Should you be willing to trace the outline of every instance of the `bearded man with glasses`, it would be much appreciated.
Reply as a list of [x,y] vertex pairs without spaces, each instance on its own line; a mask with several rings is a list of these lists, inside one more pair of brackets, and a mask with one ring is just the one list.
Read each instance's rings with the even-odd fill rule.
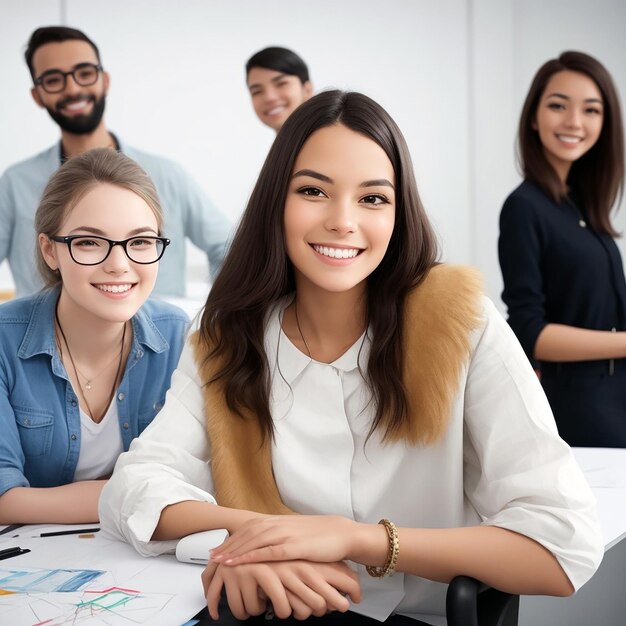
[[213,204],[195,182],[174,162],[136,149],[126,144],[106,128],[103,116],[110,79],[101,62],[99,51],[95,43],[79,30],[60,26],[38,28],[32,34],[25,52],[25,58],[33,80],[32,95],[36,103],[47,111],[61,131],[61,141],[40,154],[8,168],[0,179],[0,262],[8,258],[18,297],[39,291],[42,284],[33,262],[35,243],[33,221],[36,208],[48,179],[65,160],[92,148],[109,147],[123,152],[141,165],[154,181],[165,211],[166,236],[171,240],[168,253],[162,260],[154,294],[181,298],[185,295],[186,237],[207,253],[211,277],[215,274],[222,262],[232,223]]

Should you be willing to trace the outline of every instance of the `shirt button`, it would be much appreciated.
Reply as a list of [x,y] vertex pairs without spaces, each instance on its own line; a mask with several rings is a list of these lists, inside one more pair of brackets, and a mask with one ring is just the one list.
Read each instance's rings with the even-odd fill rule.
[[78,406],[77,405],[77,404],[76,400],[72,400],[71,402],[71,406],[74,407]]
[[124,400],[125,396],[124,393],[120,392],[117,397],[120,402]]
[[127,430],[129,429],[129,424],[130,423],[126,422],[123,424],[123,428]]
[[24,422],[25,426],[29,426],[30,425],[30,421],[28,418],[24,420]]
[[71,438],[72,441],[75,441],[77,438],[76,434],[72,434],[70,438]]

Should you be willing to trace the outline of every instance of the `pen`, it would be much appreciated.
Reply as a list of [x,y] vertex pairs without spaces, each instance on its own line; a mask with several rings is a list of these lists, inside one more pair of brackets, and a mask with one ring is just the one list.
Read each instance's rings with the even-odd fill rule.
[[26,553],[31,551],[28,549],[22,549],[18,546],[14,547],[8,548],[0,550],[0,560],[6,559],[22,554]]
[[101,531],[99,527],[93,528],[85,528],[68,530],[49,532],[42,533],[37,536],[39,537],[48,537],[69,535],[74,534],[93,533]]
[[8,526],[0,531],[0,535],[3,535],[13,531],[25,525],[23,524],[12,524]]

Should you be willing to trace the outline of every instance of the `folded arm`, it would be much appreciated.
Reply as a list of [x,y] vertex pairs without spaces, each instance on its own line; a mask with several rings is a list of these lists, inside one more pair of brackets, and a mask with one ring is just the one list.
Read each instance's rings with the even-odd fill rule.
[[56,487],[45,488],[17,487],[7,490],[0,498],[0,524],[25,523],[29,524],[46,523],[85,523],[98,521],[98,499],[106,481],[102,480],[92,480],[73,483]]
[[[447,583],[457,575],[472,576],[487,584],[512,593],[525,594],[568,595],[574,591],[573,587],[557,560],[548,550],[533,540],[520,534],[490,525],[462,528],[434,529],[399,528],[400,551],[396,569],[428,579]],[[317,562],[331,562],[349,560],[365,565],[384,566],[387,558],[389,547],[387,532],[382,525],[358,523],[338,516],[269,516],[263,519],[257,518],[246,523],[212,554],[214,562],[234,566],[244,563],[301,559]]]
[[253,512],[223,507],[207,502],[189,500],[175,503],[164,508],[162,512],[152,537],[153,540],[162,541],[177,539],[193,533],[209,530],[224,528],[233,533],[246,521],[262,516]]
[[626,358],[626,332],[617,332],[594,330],[558,324],[548,324],[543,328],[536,341],[534,353],[536,358],[543,361],[563,362]]

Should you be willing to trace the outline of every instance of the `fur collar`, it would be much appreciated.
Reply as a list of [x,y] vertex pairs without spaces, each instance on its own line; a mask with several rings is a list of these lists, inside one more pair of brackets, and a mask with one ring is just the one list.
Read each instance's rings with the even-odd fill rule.
[[[403,378],[406,386],[410,420],[391,440],[406,440],[413,444],[430,444],[442,436],[446,429],[452,402],[458,386],[461,369],[469,357],[471,345],[470,332],[479,326],[482,281],[478,272],[470,268],[442,264],[432,268],[421,284],[407,296],[404,324],[405,361]],[[249,416],[243,419],[233,414],[226,405],[221,382],[203,388],[208,437],[211,443],[211,468],[217,502],[223,506],[276,514],[292,512],[282,503],[273,475],[271,459],[271,442],[264,440],[256,420]],[[205,361],[206,349],[197,331],[192,339],[201,380],[211,380],[217,364]]]
[[473,268],[441,264],[432,268],[423,282],[408,295],[406,304],[404,326],[404,342],[406,346],[404,357],[404,380],[411,419],[394,440],[406,439],[411,443],[432,443],[442,436],[446,429],[452,402],[456,393],[460,372],[470,353],[471,345],[470,333],[480,325],[482,282],[479,272]]

